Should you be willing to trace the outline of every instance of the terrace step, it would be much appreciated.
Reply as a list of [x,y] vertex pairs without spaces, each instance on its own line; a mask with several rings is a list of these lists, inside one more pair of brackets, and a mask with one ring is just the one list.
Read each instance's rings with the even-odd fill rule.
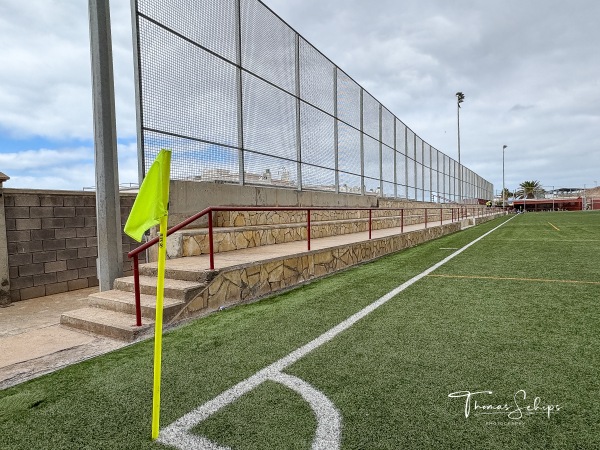
[[[191,300],[205,288],[207,284],[193,281],[189,281],[165,278],[164,283],[164,297],[186,302]],[[149,276],[139,276],[140,289],[140,293],[155,296],[158,278]],[[115,279],[114,289],[129,292],[134,292],[134,276]]]
[[[249,225],[230,227],[214,227],[213,232],[214,253],[219,253],[268,245],[307,240],[307,225],[305,221],[289,223]],[[169,258],[177,258],[191,256],[197,256],[209,253],[209,247],[208,228],[185,228],[174,233],[168,237],[167,251]],[[325,237],[363,232],[369,230],[369,219],[364,217],[357,218],[330,220],[312,220],[311,225],[311,237],[315,239]],[[407,210],[404,215],[397,214],[393,211],[382,211],[384,215],[372,218],[372,230],[392,228],[400,226],[402,220],[405,226],[425,222],[423,211],[417,212]],[[439,208],[429,215],[428,221],[439,221]],[[446,220],[450,219],[450,214],[448,209],[445,215]],[[172,277],[179,278],[179,274]]]
[[[111,290],[92,294],[89,296],[90,306],[102,309],[114,311],[127,314],[135,315],[135,297],[134,293],[117,290]],[[142,317],[154,320],[156,312],[156,297],[152,295],[140,294],[140,301]],[[163,317],[166,322],[175,316],[185,304],[185,302],[170,298],[164,298],[163,303]]]
[[[165,267],[165,279],[179,280],[205,284],[211,281],[219,272],[215,270],[197,269],[188,268],[182,269]],[[152,262],[139,265],[139,272],[141,276],[154,277],[158,276],[158,262]]]
[[66,312],[61,315],[60,322],[63,325],[80,330],[128,342],[132,342],[143,335],[150,332],[155,321],[146,318],[140,328],[135,325],[135,316],[128,314],[99,308],[89,307],[83,308]]

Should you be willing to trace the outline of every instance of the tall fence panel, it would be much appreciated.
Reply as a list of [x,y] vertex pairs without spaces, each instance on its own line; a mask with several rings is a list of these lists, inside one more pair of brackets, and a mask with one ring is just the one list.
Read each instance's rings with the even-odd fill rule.
[[322,190],[403,198],[425,201],[450,202],[493,198],[493,188],[490,183],[425,142],[359,84],[301,36],[259,0],[204,0],[201,4],[187,0],[133,0],[140,177],[144,175],[163,146],[172,149],[172,179],[178,179],[271,185],[304,190]]

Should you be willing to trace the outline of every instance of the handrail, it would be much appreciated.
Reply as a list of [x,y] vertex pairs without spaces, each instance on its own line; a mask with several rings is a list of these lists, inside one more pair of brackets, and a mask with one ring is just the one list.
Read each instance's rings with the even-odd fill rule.
[[[428,223],[428,209],[440,210],[440,226],[444,223],[443,213],[444,209],[451,211],[450,223],[469,217],[468,207],[452,207],[448,208],[440,207],[405,208],[325,207],[248,207],[226,206],[212,206],[206,208],[171,228],[167,230],[166,236],[169,236],[206,215],[209,215],[208,221],[209,253],[209,264],[210,270],[214,270],[213,216],[213,212],[220,212],[227,211],[231,212],[274,211],[304,211],[307,215],[307,249],[311,251],[311,211],[368,211],[368,231],[369,241],[372,237],[372,211],[400,211],[400,221],[401,233],[404,233],[404,210],[423,209],[425,229]],[[139,281],[139,262],[138,254],[159,242],[159,237],[155,237],[128,253],[128,257],[133,259],[134,290],[136,313],[136,326],[141,326],[141,307]],[[480,212],[489,210],[495,212],[496,208],[480,206],[471,208],[473,217],[477,208],[479,217]]]

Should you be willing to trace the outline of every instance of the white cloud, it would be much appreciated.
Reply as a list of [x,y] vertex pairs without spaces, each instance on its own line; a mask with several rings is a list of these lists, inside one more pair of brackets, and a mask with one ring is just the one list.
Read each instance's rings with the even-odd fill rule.
[[[22,1],[18,0],[4,0],[0,5],[0,58],[3,66],[0,75],[0,131],[14,137],[38,136],[56,139],[89,139],[93,133],[90,53],[87,2],[83,1],[65,2],[41,0]],[[133,101],[133,62],[128,2],[113,2],[113,50],[118,119],[122,136],[133,136],[135,132],[135,119]]]
[[[68,190],[79,190],[95,186],[94,151],[91,147],[80,146],[73,148],[27,150],[18,152],[0,153],[0,166],[3,172],[10,176],[10,180],[4,184],[6,188],[36,188]],[[137,147],[135,143],[118,144],[119,165],[119,184],[137,183],[138,179],[137,170]]]
[[[271,8],[334,62],[342,68],[426,141],[452,157],[456,157],[456,91],[463,91],[467,96],[461,112],[461,161],[495,184],[497,190],[501,184],[502,144],[507,144],[507,181],[515,185],[526,179],[539,179],[544,183],[575,185],[589,184],[598,179],[596,168],[600,165],[600,59],[598,55],[600,4],[593,0],[560,1],[556,0],[455,1],[383,0],[374,3],[361,0],[264,0]],[[12,177],[9,182],[41,187],[93,185],[93,150],[68,143],[73,139],[92,140],[92,114],[87,1],[30,0],[3,0],[0,4],[0,45],[0,135],[29,138],[38,136],[65,143],[55,156],[70,168],[66,172],[45,162],[48,150],[35,149],[15,155],[0,153],[0,169]],[[117,122],[120,141],[135,139],[135,118],[129,1],[113,1],[111,7]],[[138,181],[134,145],[120,147],[120,171],[122,182]],[[33,164],[26,169],[23,161]]]

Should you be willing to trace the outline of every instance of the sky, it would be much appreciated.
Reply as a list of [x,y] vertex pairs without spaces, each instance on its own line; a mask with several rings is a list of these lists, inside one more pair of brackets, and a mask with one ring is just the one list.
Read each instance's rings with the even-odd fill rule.
[[[511,190],[524,180],[538,180],[544,187],[595,187],[600,179],[600,2],[593,0],[454,0],[450,2],[443,0],[265,0],[266,4],[292,27],[339,66],[429,144],[457,160],[457,91],[466,94],[460,110],[461,163],[494,184],[496,193],[502,188],[503,145],[507,145],[504,156],[506,186]],[[0,0],[0,170],[12,178],[3,186],[11,188],[60,189],[81,190],[95,185],[88,13],[86,0]],[[112,0],[111,9],[120,184],[137,183],[137,168],[130,0]]]

